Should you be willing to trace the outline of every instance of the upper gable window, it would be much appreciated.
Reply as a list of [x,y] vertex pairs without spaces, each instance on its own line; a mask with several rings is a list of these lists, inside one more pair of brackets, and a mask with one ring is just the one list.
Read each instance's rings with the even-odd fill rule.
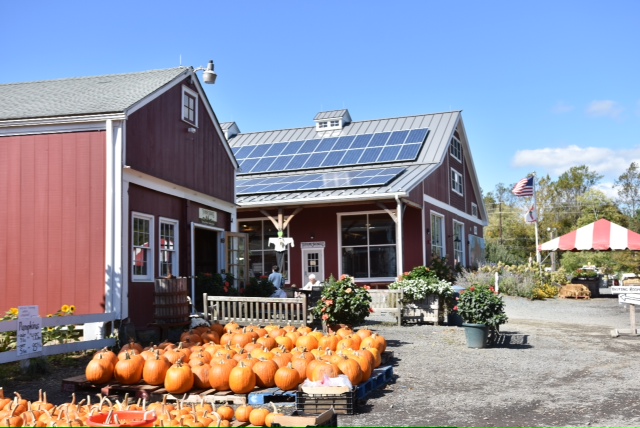
[[198,108],[198,94],[192,90],[186,87],[183,87],[182,94],[183,103],[182,110],[182,120],[192,125],[197,126]]
[[478,207],[475,203],[471,203],[471,212],[472,216],[477,218],[478,216]]
[[450,152],[453,157],[459,161],[462,162],[462,149],[460,141],[454,137],[451,140],[450,148]]
[[453,169],[451,169],[451,189],[456,193],[463,195],[463,186],[462,175],[457,171]]

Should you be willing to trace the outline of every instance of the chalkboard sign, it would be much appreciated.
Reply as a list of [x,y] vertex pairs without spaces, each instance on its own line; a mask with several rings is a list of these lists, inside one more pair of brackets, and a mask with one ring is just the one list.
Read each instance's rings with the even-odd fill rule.
[[17,355],[21,356],[22,355],[36,353],[42,351],[42,319],[38,315],[38,306],[25,306],[23,307],[19,307],[17,334]]

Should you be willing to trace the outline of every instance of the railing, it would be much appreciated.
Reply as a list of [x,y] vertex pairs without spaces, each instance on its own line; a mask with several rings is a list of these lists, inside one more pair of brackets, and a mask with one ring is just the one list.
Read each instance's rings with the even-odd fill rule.
[[[16,350],[0,352],[0,364],[33,358],[43,356],[47,356],[73,352],[91,349],[99,349],[106,347],[115,346],[115,338],[106,338],[102,339],[89,340],[60,344],[43,344],[42,351],[27,354],[19,355]],[[115,320],[115,313],[106,313],[104,314],[76,315],[60,317],[50,317],[42,318],[42,327],[44,328],[100,322],[111,322]],[[17,332],[18,328],[18,320],[0,322],[0,333],[11,332]]]
[[293,298],[275,298],[220,296],[210,296],[205,293],[203,297],[205,319],[212,322],[226,323],[232,321],[242,324],[264,324],[277,322],[301,326],[309,323],[308,316],[307,299],[305,295]]

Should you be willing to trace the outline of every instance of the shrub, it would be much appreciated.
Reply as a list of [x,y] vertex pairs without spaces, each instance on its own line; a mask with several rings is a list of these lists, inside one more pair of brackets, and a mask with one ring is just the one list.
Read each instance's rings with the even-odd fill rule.
[[254,277],[250,277],[249,283],[245,288],[240,290],[240,294],[246,297],[269,297],[275,292],[276,288],[272,282],[268,280],[268,276],[262,276],[258,279]]
[[343,274],[337,282],[332,275],[324,286],[322,290],[321,298],[312,310],[314,317],[319,318],[329,324],[345,324],[350,326],[354,326],[362,324],[367,316],[374,310],[371,307],[371,297],[367,290],[368,286],[361,287],[355,284],[353,277]]

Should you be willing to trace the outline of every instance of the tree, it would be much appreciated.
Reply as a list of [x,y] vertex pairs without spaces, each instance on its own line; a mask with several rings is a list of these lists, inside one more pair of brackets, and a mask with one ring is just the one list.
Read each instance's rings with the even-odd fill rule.
[[618,198],[617,202],[624,213],[631,218],[630,227],[635,231],[639,230],[638,219],[638,210],[640,207],[640,169],[637,163],[632,162],[629,167],[624,173],[620,175],[618,179],[614,181],[614,186],[617,190]]

